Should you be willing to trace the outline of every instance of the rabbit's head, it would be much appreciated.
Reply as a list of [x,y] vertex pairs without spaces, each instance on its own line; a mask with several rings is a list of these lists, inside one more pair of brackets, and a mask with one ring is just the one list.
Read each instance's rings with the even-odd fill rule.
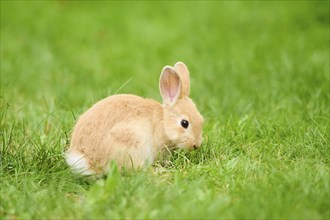
[[189,150],[192,149],[196,149],[201,145],[202,139],[202,130],[203,118],[197,109],[193,101],[189,98],[190,90],[190,78],[188,69],[184,63],[178,62],[173,67],[169,66],[165,66],[162,71],[160,78],[160,92],[163,99],[164,116],[163,121],[164,125],[163,125],[165,133],[171,146]]

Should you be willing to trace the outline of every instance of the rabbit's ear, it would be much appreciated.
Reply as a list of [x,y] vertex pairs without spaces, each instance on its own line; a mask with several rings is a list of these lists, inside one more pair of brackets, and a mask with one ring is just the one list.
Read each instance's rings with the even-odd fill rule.
[[190,82],[189,71],[186,65],[182,62],[177,62],[174,66],[175,71],[178,72],[182,82],[182,96],[185,97],[189,97],[190,93]]
[[162,71],[159,82],[160,92],[161,95],[163,99],[163,102],[167,105],[171,105],[175,103],[181,96],[181,80],[179,75],[173,68],[169,66],[165,66]]

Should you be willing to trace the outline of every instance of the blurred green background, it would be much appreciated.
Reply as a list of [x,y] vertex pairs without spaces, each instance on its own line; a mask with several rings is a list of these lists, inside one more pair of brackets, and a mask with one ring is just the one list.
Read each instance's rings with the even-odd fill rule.
[[304,106],[318,89],[326,89],[324,81],[329,78],[327,72],[328,65],[329,15],[328,2],[258,2],[102,2],[77,2],[57,1],[49,3],[45,2],[16,2],[6,1],[1,3],[1,27],[2,85],[6,100],[21,104],[32,100],[40,103],[54,101],[54,105],[69,108],[75,108],[94,98],[112,94],[126,82],[133,78],[121,91],[159,99],[158,90],[158,78],[161,68],[165,65],[172,65],[179,60],[184,61],[190,69],[192,77],[192,96],[206,105],[220,102],[223,108],[217,110],[220,114],[234,111],[243,112],[245,107],[251,105],[255,106],[255,110],[267,112],[273,107],[272,103],[278,104],[288,99],[304,99],[300,103]]
[[[194,217],[229,218],[329,218],[329,1],[162,1],[158,2],[144,1],[1,1],[1,182],[1,216],[7,218],[75,217],[140,218]],[[108,193],[104,188],[105,180],[98,185],[92,185],[96,196],[89,194],[90,185],[81,183],[70,173],[62,157],[62,153],[68,144],[71,130],[76,118],[98,100],[115,93],[131,93],[161,101],[158,89],[158,78],[163,65],[173,65],[178,61],[186,62],[191,74],[191,96],[207,120],[204,130],[204,146],[193,154],[171,158],[172,166],[162,168],[160,172],[151,171],[112,177],[123,184]],[[126,190],[133,186],[138,187],[128,195]],[[93,200],[97,205],[85,208]],[[102,200],[100,195],[106,195],[108,199]]]

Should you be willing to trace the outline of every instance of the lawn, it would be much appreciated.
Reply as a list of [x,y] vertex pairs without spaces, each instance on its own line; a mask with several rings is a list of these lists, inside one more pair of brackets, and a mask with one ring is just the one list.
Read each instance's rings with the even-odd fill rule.
[[[167,2],[81,2],[55,1],[49,2],[1,1],[1,119],[0,219],[69,218],[136,218],[140,219],[165,218],[265,218],[330,219],[329,185],[330,181],[330,136],[329,19],[329,1],[275,1]],[[191,96],[206,120],[203,132],[204,141],[201,148],[190,153],[174,151],[167,165],[159,162],[146,170],[120,171],[113,165],[107,178],[91,181],[72,174],[64,161],[63,153],[69,144],[71,131],[78,117],[98,100],[116,93],[132,93],[161,101],[157,85],[162,66],[171,65],[178,61],[185,61],[191,73]]]

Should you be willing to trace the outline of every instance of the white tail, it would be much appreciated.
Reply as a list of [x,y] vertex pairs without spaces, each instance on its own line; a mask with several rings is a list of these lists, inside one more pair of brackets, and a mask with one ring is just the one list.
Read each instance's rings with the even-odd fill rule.
[[73,171],[73,172],[78,173],[84,175],[91,175],[95,174],[95,171],[91,170],[87,160],[83,154],[77,152],[71,151],[69,152],[67,152],[65,156],[66,161],[69,165]]

